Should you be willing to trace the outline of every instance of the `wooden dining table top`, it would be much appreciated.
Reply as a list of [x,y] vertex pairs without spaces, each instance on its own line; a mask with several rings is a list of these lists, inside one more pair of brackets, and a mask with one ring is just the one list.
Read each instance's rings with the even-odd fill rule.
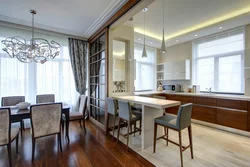
[[[17,106],[5,106],[8,107],[11,109],[11,115],[16,115],[29,114],[30,112],[30,107],[29,107],[26,109],[18,109]],[[72,107],[68,104],[63,104],[62,109],[68,109]]]

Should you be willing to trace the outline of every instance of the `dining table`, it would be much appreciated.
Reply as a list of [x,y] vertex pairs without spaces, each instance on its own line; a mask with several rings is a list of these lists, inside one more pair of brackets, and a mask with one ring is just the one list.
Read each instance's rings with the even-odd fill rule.
[[[29,107],[26,109],[19,109],[15,106],[10,106],[11,112],[11,122],[19,122],[23,120],[24,119],[30,119],[31,116]],[[70,117],[69,115],[71,106],[67,104],[63,104],[62,109],[62,114],[66,115],[65,116],[66,130],[65,136],[68,141],[68,143],[70,142],[69,135],[69,121]]]

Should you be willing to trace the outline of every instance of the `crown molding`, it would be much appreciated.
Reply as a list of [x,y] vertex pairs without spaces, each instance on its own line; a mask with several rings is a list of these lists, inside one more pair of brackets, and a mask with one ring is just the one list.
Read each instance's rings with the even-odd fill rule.
[[84,35],[85,37],[89,37],[95,33],[102,25],[118,11],[128,0],[113,0],[112,2],[106,9],[95,21],[88,29],[85,33]]

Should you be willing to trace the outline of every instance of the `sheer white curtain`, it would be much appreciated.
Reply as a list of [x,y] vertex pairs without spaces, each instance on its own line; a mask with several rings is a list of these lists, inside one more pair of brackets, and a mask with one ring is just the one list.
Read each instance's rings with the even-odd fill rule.
[[[78,94],[75,89],[75,85],[72,72],[69,56],[68,45],[68,41],[67,37],[49,35],[42,33],[35,33],[35,36],[38,37],[44,38],[48,40],[54,40],[61,44],[60,55],[54,59],[50,60],[43,64],[30,63],[30,64],[23,63],[14,58],[10,58],[2,49],[4,46],[0,42],[0,97],[7,96],[12,96],[23,95],[27,98],[25,100],[35,104],[35,99],[37,94],[55,94],[56,101],[65,102],[73,106],[72,110],[75,110],[75,106],[78,98]],[[31,39],[31,32],[26,30],[19,29],[2,26],[0,26],[0,41],[8,37],[17,36],[21,36],[27,39]]]

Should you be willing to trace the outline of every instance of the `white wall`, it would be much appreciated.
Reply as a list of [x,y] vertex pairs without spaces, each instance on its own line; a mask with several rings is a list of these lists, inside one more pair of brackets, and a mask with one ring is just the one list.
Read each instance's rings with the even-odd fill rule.
[[[133,56],[134,54],[134,29],[131,27],[126,26],[122,26],[115,29],[110,30],[109,33],[109,78],[109,96],[113,96],[118,95],[117,93],[113,93],[113,89],[112,91],[113,85],[113,40],[119,40],[127,42],[128,46],[127,51],[127,56]],[[126,82],[128,83],[128,92],[124,93],[118,93],[121,94],[132,94],[134,91],[134,72],[132,63],[125,56],[126,66],[126,73],[125,73],[127,80]]]

